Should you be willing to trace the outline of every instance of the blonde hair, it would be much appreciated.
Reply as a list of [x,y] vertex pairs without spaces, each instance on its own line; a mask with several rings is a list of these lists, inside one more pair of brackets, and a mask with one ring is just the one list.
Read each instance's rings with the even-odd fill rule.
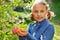
[[35,1],[32,6],[31,9],[32,10],[35,5],[41,3],[45,4],[46,6],[46,8],[47,6],[49,11],[50,9],[49,4],[46,4],[48,3],[44,0],[35,0]]

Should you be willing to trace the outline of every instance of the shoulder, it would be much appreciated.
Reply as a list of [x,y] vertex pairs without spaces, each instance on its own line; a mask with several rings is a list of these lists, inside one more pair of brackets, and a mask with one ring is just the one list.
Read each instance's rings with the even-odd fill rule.
[[46,29],[43,34],[50,35],[50,36],[54,34],[55,32],[53,24],[49,24],[47,28]]
[[29,27],[32,27],[33,25],[34,24],[29,24]]
[[47,30],[54,31],[54,25],[50,23],[48,26]]
[[31,23],[31,25],[30,23],[28,28],[32,28],[33,25],[35,25]]
[[51,30],[53,28],[54,30],[54,25],[50,23],[48,26]]
[[35,25],[35,23],[31,23],[30,25],[29,23],[29,27],[31,27]]

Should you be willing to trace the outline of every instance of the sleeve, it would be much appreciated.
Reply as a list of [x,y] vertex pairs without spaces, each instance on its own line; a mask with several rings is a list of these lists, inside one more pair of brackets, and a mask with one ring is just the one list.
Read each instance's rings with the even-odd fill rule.
[[43,38],[41,39],[46,40],[52,40],[54,35],[54,26],[53,25],[49,25],[49,26],[43,34]]
[[32,36],[31,34],[31,30],[32,24],[30,24],[28,30],[28,35],[25,37],[19,37],[19,40],[27,40],[25,39],[30,40],[37,40],[37,38]]
[[[19,36],[19,40],[26,40],[27,38],[30,34],[26,35],[28,36],[23,37]],[[29,33],[32,33],[30,32],[32,25],[32,24],[30,24],[28,30]],[[28,39],[30,40],[29,37]]]
[[27,37],[23,37],[19,36],[19,40],[25,40],[26,38]]
[[29,40],[37,40],[37,38],[35,36],[34,38],[32,34],[31,36],[31,29],[33,25],[31,23],[28,29],[28,33],[27,38]]
[[[24,40],[28,38],[19,36],[19,40]],[[31,25],[30,23],[28,30],[29,33],[30,31],[30,29]]]

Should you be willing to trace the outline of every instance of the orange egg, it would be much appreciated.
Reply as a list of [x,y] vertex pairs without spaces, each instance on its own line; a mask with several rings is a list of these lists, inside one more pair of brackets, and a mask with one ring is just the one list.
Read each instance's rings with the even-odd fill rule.
[[22,32],[23,31],[20,27],[19,30],[19,32]]

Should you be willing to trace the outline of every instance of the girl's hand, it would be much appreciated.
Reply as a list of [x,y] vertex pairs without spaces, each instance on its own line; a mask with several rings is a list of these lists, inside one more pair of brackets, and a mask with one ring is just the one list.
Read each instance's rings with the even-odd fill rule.
[[18,36],[23,36],[21,37],[26,36],[28,35],[28,31],[24,30],[22,30],[20,29],[17,33]]

